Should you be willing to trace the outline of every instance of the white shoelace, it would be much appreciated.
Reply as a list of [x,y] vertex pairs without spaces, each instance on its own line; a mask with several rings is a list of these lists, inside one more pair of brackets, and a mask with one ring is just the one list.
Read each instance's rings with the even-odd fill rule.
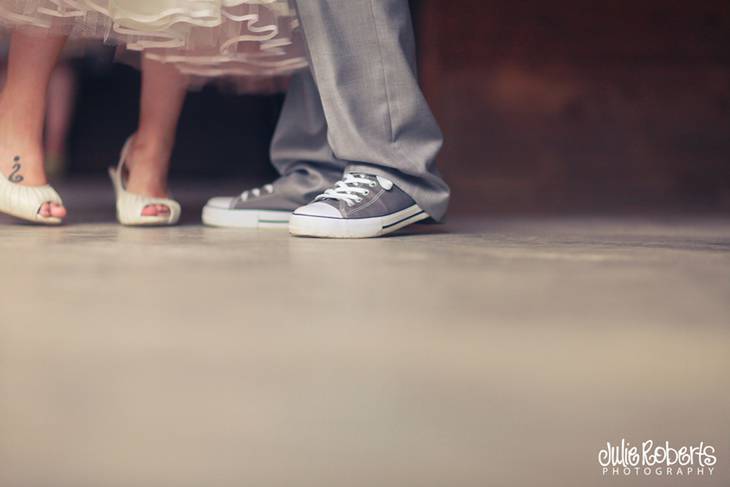
[[[330,199],[344,201],[349,207],[362,201],[362,197],[368,195],[370,191],[368,187],[372,188],[376,186],[376,182],[360,174],[347,173],[343,179],[335,183],[334,187],[326,190],[325,192],[315,198],[315,202],[325,199]],[[366,187],[359,186],[364,184]]]
[[271,194],[273,191],[273,187],[270,183],[261,188],[257,188],[250,190],[245,190],[240,196],[241,201],[247,201],[250,195],[254,197],[258,197],[262,194]]

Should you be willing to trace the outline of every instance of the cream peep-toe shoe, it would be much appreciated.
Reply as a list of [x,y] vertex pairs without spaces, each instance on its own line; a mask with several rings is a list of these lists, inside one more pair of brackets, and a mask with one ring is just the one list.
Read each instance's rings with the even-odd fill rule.
[[[131,226],[164,226],[177,224],[181,213],[181,206],[176,200],[165,198],[148,197],[129,192],[125,188],[125,177],[123,172],[128,153],[133,139],[131,136],[126,142],[122,150],[118,166],[109,168],[109,174],[115,190],[117,219],[122,225]],[[165,215],[149,216],[142,215],[142,210],[149,205],[165,205],[169,210],[169,214]]]
[[63,202],[58,194],[50,185],[36,186],[27,186],[21,185],[8,179],[8,177],[0,173],[0,212],[25,220],[35,223],[49,225],[57,225],[62,223],[62,219],[55,217],[43,217],[39,212],[44,203],[56,203],[62,206]]

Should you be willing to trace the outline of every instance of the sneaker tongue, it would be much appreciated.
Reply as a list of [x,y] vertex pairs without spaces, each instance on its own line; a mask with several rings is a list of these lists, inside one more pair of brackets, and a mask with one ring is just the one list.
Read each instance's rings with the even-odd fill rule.
[[382,176],[372,174],[364,173],[352,173],[353,175],[364,178],[372,180],[376,180],[383,189],[388,190],[392,189],[394,183],[388,179]]

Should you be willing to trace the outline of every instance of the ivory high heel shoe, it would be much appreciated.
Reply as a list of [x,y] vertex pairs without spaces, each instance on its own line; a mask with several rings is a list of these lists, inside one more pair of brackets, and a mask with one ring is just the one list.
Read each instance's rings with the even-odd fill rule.
[[38,186],[23,186],[8,179],[8,177],[0,173],[0,212],[28,221],[35,223],[49,225],[57,225],[62,223],[62,219],[55,217],[46,217],[39,214],[40,210],[44,203],[56,203],[63,206],[63,202],[58,194],[50,185]]
[[[181,211],[181,206],[177,201],[167,198],[148,197],[129,192],[125,188],[125,177],[123,172],[128,153],[130,149],[133,137],[129,137],[122,150],[118,166],[109,168],[109,174],[115,190],[117,219],[122,225],[131,226],[164,226],[177,224]],[[165,205],[169,210],[169,214],[153,216],[142,215],[142,210],[149,205]]]

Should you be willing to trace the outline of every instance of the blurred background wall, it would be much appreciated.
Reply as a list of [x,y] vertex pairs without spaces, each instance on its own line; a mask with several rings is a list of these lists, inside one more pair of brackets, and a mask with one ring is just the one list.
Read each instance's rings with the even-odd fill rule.
[[[573,0],[414,0],[413,5],[419,39],[421,74],[425,91],[447,136],[440,168],[454,188],[454,210],[464,213],[491,213],[548,211],[657,210],[730,210],[730,3],[726,0],[656,0],[592,2]],[[264,182],[275,176],[268,163],[268,146],[283,96],[234,96],[210,87],[190,95],[182,117],[172,173],[176,178],[241,179],[242,185]],[[104,166],[114,163],[122,141],[134,129],[137,115],[138,73],[121,64],[100,69],[93,63],[77,63],[79,81],[75,115],[69,138],[68,176],[102,175]]]
[[541,1],[537,0],[422,0],[419,15],[423,84],[447,136],[441,167],[455,189],[454,206],[475,212],[483,208],[506,210],[569,209],[712,208],[726,211],[730,205],[730,2],[721,0],[655,0],[586,2],[578,0]]

